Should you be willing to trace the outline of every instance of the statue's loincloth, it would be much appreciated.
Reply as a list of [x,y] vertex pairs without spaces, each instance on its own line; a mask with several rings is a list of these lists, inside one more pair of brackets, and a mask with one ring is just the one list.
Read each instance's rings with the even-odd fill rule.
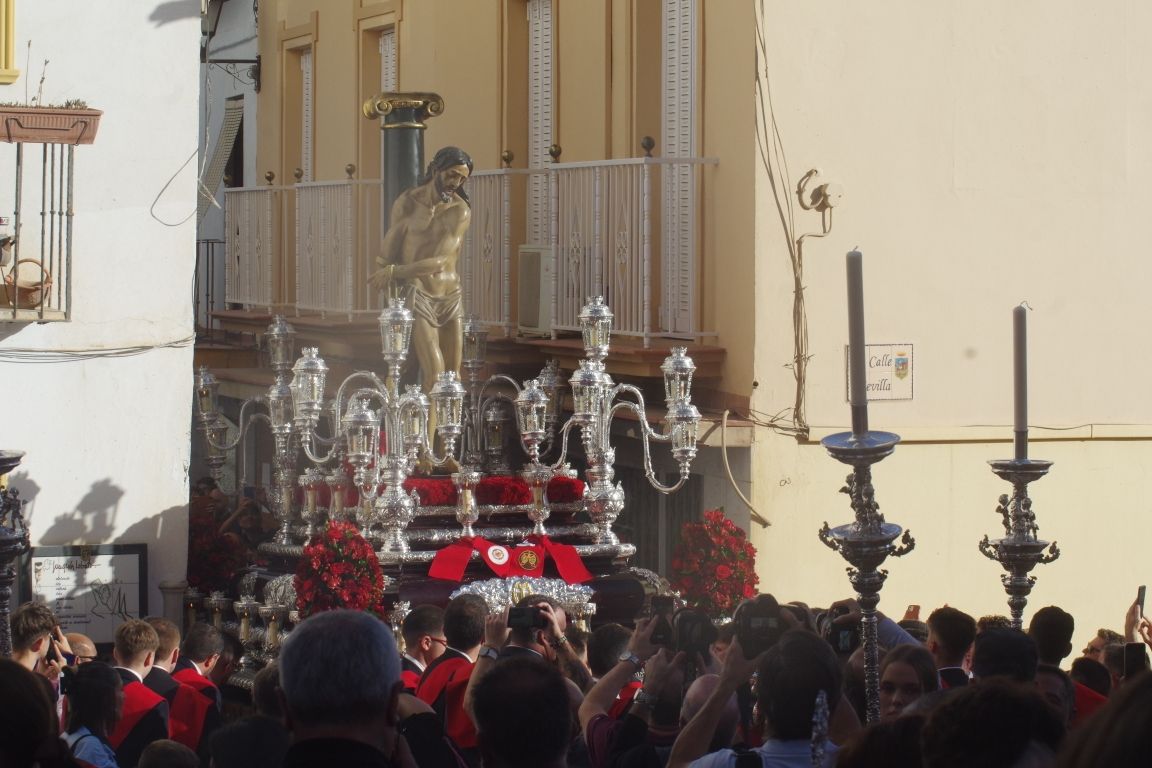
[[448,293],[441,296],[437,296],[429,294],[416,285],[411,285],[409,296],[409,304],[414,315],[424,320],[433,327],[440,328],[452,321],[460,318],[462,311],[461,298],[463,293],[459,287]]

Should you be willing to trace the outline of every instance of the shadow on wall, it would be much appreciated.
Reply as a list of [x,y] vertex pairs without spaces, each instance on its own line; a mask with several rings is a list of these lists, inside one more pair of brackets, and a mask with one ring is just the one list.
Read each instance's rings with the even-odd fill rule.
[[[149,585],[174,576],[159,572],[158,566],[169,553],[161,550],[160,543],[164,540],[169,546],[187,536],[187,505],[178,505],[136,520],[115,535],[125,490],[106,477],[94,482],[71,511],[58,514],[44,532],[33,540],[32,547],[117,544],[143,544],[147,546],[147,574],[137,573],[135,558],[112,558],[98,577],[84,562],[84,557],[61,561],[61,566],[71,564],[51,577],[58,605],[52,606],[63,622],[62,612],[72,613],[75,619],[123,620],[137,603],[135,592],[139,577],[144,575],[148,614],[161,614],[163,609],[162,596],[158,589],[149,589]],[[16,472],[10,476],[10,485],[20,491],[21,498],[29,501],[24,510],[28,527],[39,528],[33,521],[50,513],[45,509],[35,510],[35,500],[42,488],[25,472]],[[24,591],[31,589],[30,580]],[[32,576],[26,572],[23,578]]]
[[174,22],[192,18],[199,18],[201,14],[201,4],[196,0],[167,0],[158,4],[149,15],[149,19],[157,27]]

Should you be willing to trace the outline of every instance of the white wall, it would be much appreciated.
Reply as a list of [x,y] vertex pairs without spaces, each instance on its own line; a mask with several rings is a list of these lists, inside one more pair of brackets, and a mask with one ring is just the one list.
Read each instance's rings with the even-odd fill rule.
[[[921,544],[907,559],[893,563],[881,606],[896,613],[907,603],[952,604],[976,614],[1007,611],[996,565],[976,552],[979,537],[1001,531],[994,504],[1009,486],[992,475],[985,461],[1011,456],[1012,387],[1011,308],[1029,301],[1032,455],[1057,461],[1050,475],[1032,488],[1042,537],[1059,539],[1064,558],[1040,569],[1030,609],[1056,602],[1077,616],[1079,643],[1100,625],[1117,628],[1139,582],[1147,580],[1145,542],[1152,531],[1140,483],[1150,458],[1152,357],[1145,351],[1143,321],[1152,272],[1146,223],[1152,191],[1143,181],[1152,169],[1152,84],[1146,76],[1152,57],[1143,33],[1152,23],[1152,6],[1111,1],[1088,8],[1068,0],[1012,3],[831,2],[817,6],[783,0],[767,3],[764,27],[776,120],[794,177],[815,166],[847,193],[827,238],[808,241],[805,253],[810,352],[807,410],[815,439],[848,425],[842,346],[847,342],[844,253],[858,245],[864,254],[868,342],[915,344],[915,401],[872,404],[871,426],[901,434],[909,441],[875,471],[877,498],[889,520],[911,527]],[[754,447],[757,496],[777,525],[758,535],[767,584],[786,582],[816,601],[849,591],[840,558],[816,542],[815,533],[825,519],[835,525],[852,519],[845,497],[836,493],[847,471],[818,446],[769,435]],[[791,277],[764,171],[760,169],[757,212],[759,337],[757,409],[773,414],[791,402]],[[798,232],[819,230],[819,220],[798,211]]]
[[[192,346],[191,301],[195,248],[198,2],[122,4],[113,12],[104,4],[40,0],[16,2],[16,40],[20,68],[30,39],[33,65],[13,86],[0,86],[0,100],[23,100],[26,79],[33,94],[46,58],[45,103],[80,97],[105,112],[94,144],[75,150],[75,204],[71,323],[0,324],[0,385],[4,406],[2,447],[28,452],[10,482],[32,500],[29,510],[33,546],[78,543],[147,543],[149,548],[149,610],[162,610],[158,582],[184,578],[187,530],[186,518]],[[0,179],[11,180],[15,148],[0,144]],[[8,180],[0,184],[0,210],[12,209],[13,186]]]

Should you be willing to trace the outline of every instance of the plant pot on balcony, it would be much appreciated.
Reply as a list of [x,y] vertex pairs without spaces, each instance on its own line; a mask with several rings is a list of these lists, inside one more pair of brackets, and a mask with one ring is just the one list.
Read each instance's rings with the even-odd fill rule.
[[95,139],[102,111],[93,109],[17,106],[0,106],[0,142],[15,143],[91,144]]

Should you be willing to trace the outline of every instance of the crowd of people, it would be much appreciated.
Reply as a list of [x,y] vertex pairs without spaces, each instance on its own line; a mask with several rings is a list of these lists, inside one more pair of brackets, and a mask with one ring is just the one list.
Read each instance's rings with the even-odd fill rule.
[[[373,614],[341,610],[316,613],[289,632],[277,660],[254,676],[249,705],[238,718],[222,705],[221,688],[231,673],[227,639],[211,624],[197,623],[184,630],[165,618],[129,619],[118,627],[109,658],[102,658],[89,637],[64,633],[47,605],[24,603],[11,616],[13,654],[0,662],[0,766],[303,768],[326,766],[423,766],[430,768],[765,766],[1021,767],[1145,765],[1152,750],[1152,679],[1141,643],[1152,646],[1152,625],[1133,604],[1122,633],[1100,628],[1073,661],[1074,617],[1054,605],[1034,611],[1024,633],[1001,616],[975,618],[953,607],[936,608],[925,620],[879,618],[878,696],[869,702],[857,604],[846,599],[821,612],[763,595],[742,604],[731,622],[718,626],[692,611],[646,613],[632,628],[606,623],[590,633],[568,623],[564,609],[546,595],[527,596],[515,606],[493,612],[480,596],[464,594],[441,607],[419,605],[406,616],[398,636]],[[877,722],[865,726],[871,704]]]

